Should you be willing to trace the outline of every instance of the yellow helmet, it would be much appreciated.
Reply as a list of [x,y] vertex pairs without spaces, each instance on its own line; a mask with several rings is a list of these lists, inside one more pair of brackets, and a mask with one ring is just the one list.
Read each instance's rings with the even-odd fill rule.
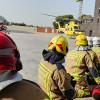
[[66,55],[66,54],[68,50],[68,45],[67,40],[64,36],[60,35],[61,36],[56,36],[52,38],[48,45],[48,50],[53,50],[51,49],[56,48],[56,51],[65,55]]
[[75,45],[78,46],[82,46],[80,45],[84,46],[88,45],[87,37],[84,35],[78,35],[77,37],[76,35]]

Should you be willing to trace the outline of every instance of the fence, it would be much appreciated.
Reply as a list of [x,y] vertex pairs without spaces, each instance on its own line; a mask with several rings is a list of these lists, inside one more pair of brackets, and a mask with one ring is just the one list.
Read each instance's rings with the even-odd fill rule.
[[32,33],[58,33],[56,29],[49,27],[35,27],[21,26],[17,26],[11,25],[13,26],[7,26],[8,30],[15,32],[22,32],[25,33],[23,32]]

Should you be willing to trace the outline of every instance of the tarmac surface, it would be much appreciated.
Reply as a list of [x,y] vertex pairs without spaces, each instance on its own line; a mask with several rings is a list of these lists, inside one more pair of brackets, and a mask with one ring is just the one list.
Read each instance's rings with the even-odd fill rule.
[[[34,33],[30,34],[19,33],[10,32],[9,36],[10,35],[13,38],[17,45],[21,55],[21,59],[23,64],[23,70],[19,72],[23,75],[24,79],[26,79],[37,82],[37,78],[38,68],[39,62],[42,57],[41,53],[43,49],[47,49],[48,43],[53,36],[58,35],[56,34],[40,33],[32,34]],[[74,48],[74,39],[68,39],[69,49],[70,50]],[[78,98],[74,100],[93,100],[92,97],[88,97],[90,98]],[[67,36],[66,38],[68,38]]]

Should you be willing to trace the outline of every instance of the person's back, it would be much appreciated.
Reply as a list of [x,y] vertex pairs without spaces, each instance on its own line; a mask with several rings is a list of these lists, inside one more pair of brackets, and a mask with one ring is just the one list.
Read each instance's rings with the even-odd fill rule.
[[91,58],[90,57],[87,53],[86,51],[76,51],[72,50],[74,51],[70,51],[66,57],[66,64],[65,64],[67,72],[73,77],[73,81],[76,81],[75,86],[76,93],[76,97],[84,97],[92,95],[91,94],[85,79],[86,72],[88,72],[88,67],[86,66],[90,66],[90,69],[92,67],[93,63],[91,62]]
[[[96,81],[97,83],[98,81],[98,72],[95,66],[95,65],[92,60],[91,55],[93,55],[92,53],[90,56],[89,52],[90,54],[90,50],[88,53],[88,42],[86,36],[82,35],[78,35],[80,36],[77,36],[75,42],[76,46],[75,50],[69,52],[67,56],[66,57],[66,68],[67,72],[71,74],[73,78],[74,81],[76,81],[75,88],[77,93],[77,97],[81,97],[90,96],[90,94],[91,94],[87,84],[86,79],[87,74],[91,74],[94,78]],[[94,59],[94,56],[93,57]]]
[[15,82],[9,85],[2,90],[0,92],[0,100],[45,100],[46,99],[47,100],[48,97],[40,87],[34,82],[26,80],[22,80],[22,81]]
[[[45,76],[43,76],[41,71],[40,73],[39,71],[40,76],[38,76],[42,78],[39,78],[40,86],[42,86],[41,88],[46,92],[44,93],[49,93],[47,94],[51,97],[50,100],[52,99],[55,100],[65,100],[66,98],[67,97],[63,95],[63,93],[65,90],[70,92],[68,93],[71,93],[71,89],[72,91],[73,89],[73,87],[71,85],[71,79],[70,75],[67,75],[65,69],[63,68],[57,68],[56,64],[53,64],[53,65],[47,61],[42,60],[40,63],[40,66],[44,66],[44,68],[46,71],[44,71],[45,73],[43,74],[47,76],[46,77],[48,77],[47,81],[46,79],[45,81]],[[70,94],[70,96],[72,95],[74,93],[72,92],[72,94]],[[42,71],[43,67],[40,68]],[[48,81],[49,81],[49,83],[45,82]],[[58,87],[57,83],[58,84],[60,85]],[[66,78],[65,75],[63,74],[66,74]],[[46,85],[48,87],[45,87]],[[65,87],[63,86],[66,85]],[[65,77],[65,79],[63,78]],[[58,79],[58,82],[57,81]],[[45,86],[44,85],[45,83]]]
[[[87,53],[86,51],[81,51],[71,50],[73,51],[69,51],[66,57],[66,68],[67,72],[71,74],[73,76],[74,73],[77,79],[79,76],[80,75],[81,76],[85,75],[86,69],[87,71],[87,67],[86,63],[83,63],[87,61],[85,60],[87,60],[88,63],[89,59],[88,61],[87,58],[91,58],[90,57]],[[91,63],[92,63],[92,62],[91,61]],[[77,75],[76,76],[76,74],[77,74]]]
[[64,66],[62,64],[64,60],[64,56],[65,56],[68,50],[66,40],[63,36],[59,36],[52,38],[52,39],[49,44],[48,51],[44,50],[43,50],[42,54],[43,56],[43,60],[40,61],[38,77],[39,77],[39,83],[40,87],[46,92],[50,99],[51,100],[72,100],[73,96],[74,96],[74,92],[75,92],[71,84],[71,79],[70,75],[66,73]]

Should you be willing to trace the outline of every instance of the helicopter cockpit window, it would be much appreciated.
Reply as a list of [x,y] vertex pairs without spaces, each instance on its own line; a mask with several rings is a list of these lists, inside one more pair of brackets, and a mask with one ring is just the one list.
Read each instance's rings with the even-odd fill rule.
[[74,27],[74,31],[79,31],[79,27],[75,26]]
[[65,28],[65,24],[62,20],[60,23],[59,21],[60,26],[63,28]]

